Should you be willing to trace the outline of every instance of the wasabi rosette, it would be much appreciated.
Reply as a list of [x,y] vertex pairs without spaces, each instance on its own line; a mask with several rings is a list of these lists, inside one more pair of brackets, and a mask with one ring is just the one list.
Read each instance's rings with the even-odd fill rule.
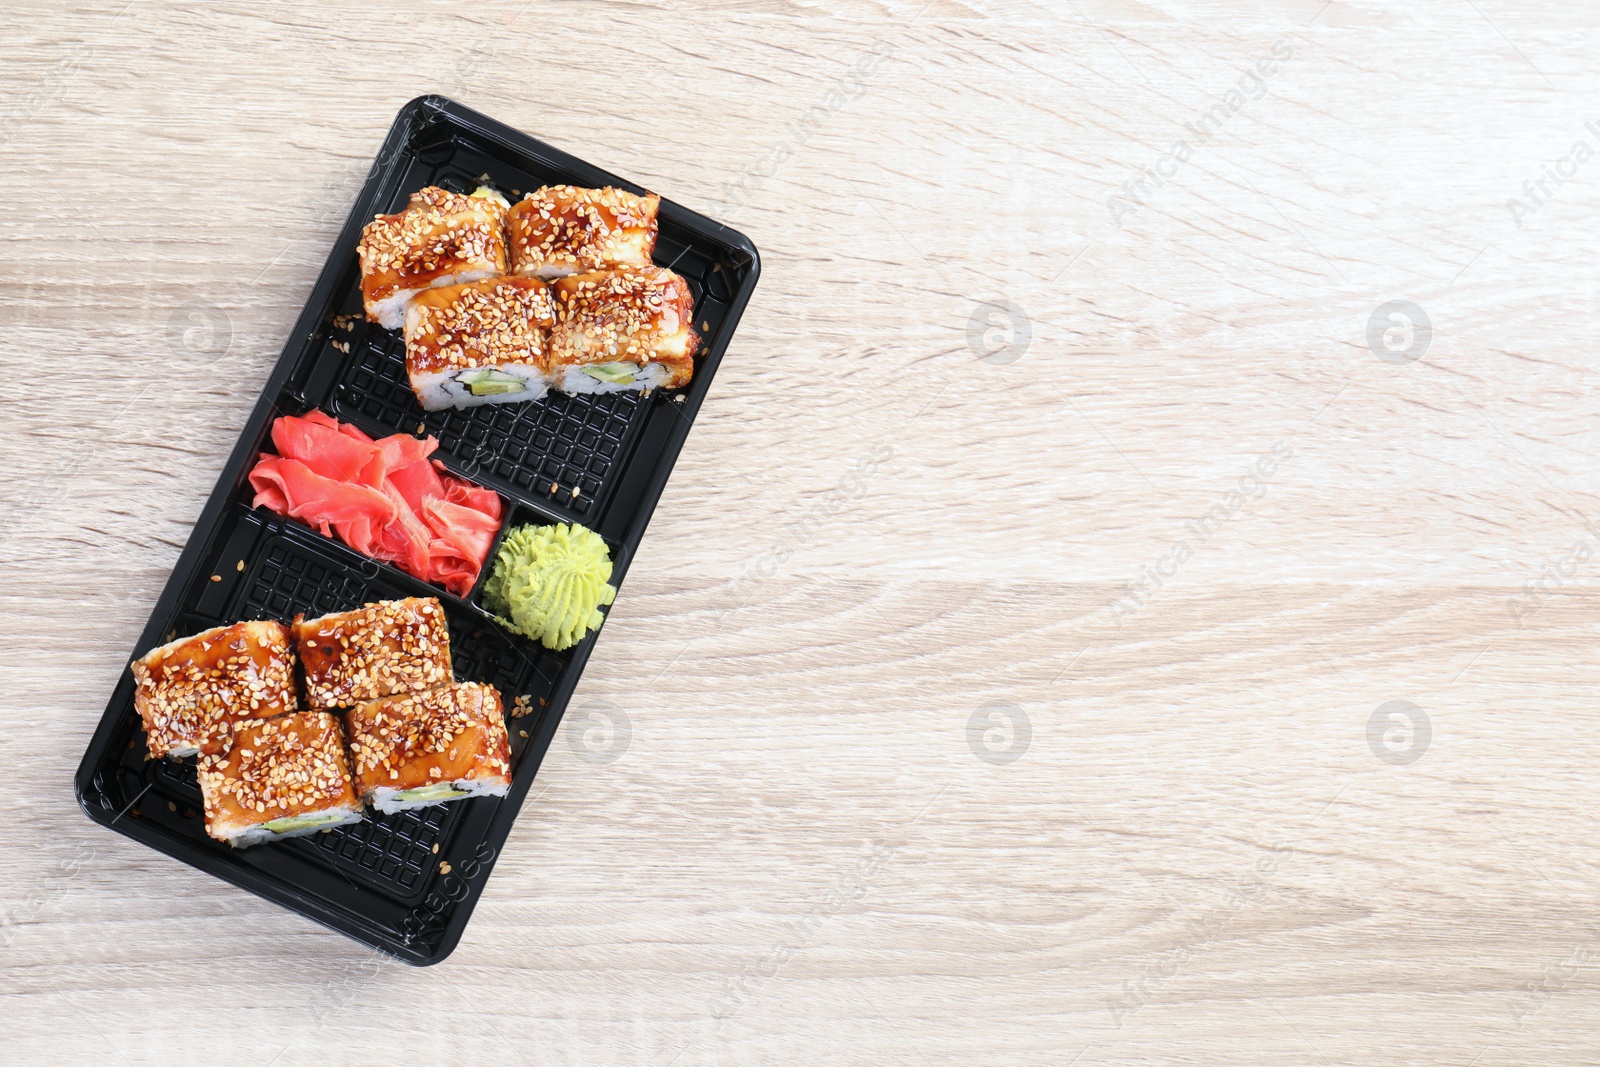
[[502,625],[555,651],[570,648],[605,621],[599,608],[613,603],[616,590],[609,583],[614,566],[603,538],[579,524],[558,524],[546,526],[526,525],[510,530],[502,543],[483,591],[484,603]]

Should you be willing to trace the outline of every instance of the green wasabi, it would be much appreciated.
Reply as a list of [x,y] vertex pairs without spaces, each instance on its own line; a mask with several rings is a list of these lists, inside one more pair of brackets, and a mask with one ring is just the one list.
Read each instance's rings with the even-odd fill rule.
[[613,566],[604,541],[594,532],[578,524],[559,524],[550,526],[521,526],[509,532],[503,541],[484,589],[484,603],[501,624],[554,650],[568,649],[604,621],[598,607],[613,603],[616,591],[609,583]]

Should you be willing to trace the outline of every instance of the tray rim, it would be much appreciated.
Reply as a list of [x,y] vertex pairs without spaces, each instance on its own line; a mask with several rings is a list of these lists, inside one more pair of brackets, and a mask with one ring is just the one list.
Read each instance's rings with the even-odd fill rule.
[[[403,173],[395,164],[407,153],[412,137],[429,122],[448,121],[477,137],[561,171],[582,175],[589,185],[612,185],[642,193],[642,187],[443,96],[426,93],[400,108],[300,313],[180,553],[128,660],[159,644],[167,621],[175,614],[211,545],[211,534],[228,510],[261,430],[276,409],[275,401],[285,392],[306,346],[314,341],[335,286],[348,265],[340,249],[353,246],[386,185]],[[123,669],[74,775],[74,793],[80,808],[94,822],[404,962],[425,967],[444,960],[456,949],[590,657],[594,638],[577,645],[551,693],[522,761],[533,769],[515,776],[509,794],[498,804],[482,835],[493,852],[470,878],[436,945],[429,951],[411,951],[362,934],[346,911],[330,907],[286,882],[144,823],[89,802],[94,776],[108,757],[110,743],[131,700],[132,679]],[[695,379],[703,388],[689,388],[673,419],[626,528],[616,536],[630,557],[635,555],[712,380],[758,282],[761,269],[760,255],[749,236],[663,197],[661,211],[748,260],[745,277],[732,293],[718,334],[707,347]]]

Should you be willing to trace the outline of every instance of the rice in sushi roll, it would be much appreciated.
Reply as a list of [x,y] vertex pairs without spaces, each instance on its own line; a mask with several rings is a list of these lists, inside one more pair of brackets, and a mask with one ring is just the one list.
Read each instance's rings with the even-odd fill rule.
[[357,249],[360,260],[363,300],[367,318],[390,330],[402,327],[406,307],[419,291],[506,274],[507,262],[503,225],[507,202],[502,195],[484,187],[469,195],[456,194],[432,185],[413,194],[406,209],[396,214],[376,216],[365,228]]
[[304,670],[307,702],[311,708],[325,710],[342,709],[393,694],[423,690],[453,681],[448,625],[441,604],[435,597],[373,602],[355,610],[327,615],[311,621],[297,615],[292,631]]
[[510,786],[510,753],[501,697],[493,685],[460,682],[424,692],[379,699],[348,711],[346,717],[356,790],[363,799],[384,813],[434,805],[474,795],[505,796]]
[[552,386],[570,393],[594,393],[681,387],[691,381],[699,338],[693,327],[694,298],[686,280],[668,269],[651,266],[608,272],[591,272],[561,279],[552,284],[556,307],[556,324],[549,338],[549,358]]
[[147,758],[182,757],[225,748],[233,723],[297,711],[293,651],[286,626],[276,621],[250,621],[212,628],[158,647],[130,664],[136,683],[134,701],[147,737]]
[[545,282],[530,278],[504,277],[462,285],[429,290],[416,296],[405,314],[406,361],[410,384],[422,407],[430,411],[541,399],[547,393],[546,335],[554,323],[553,304]]
[[518,275],[551,279],[588,271],[650,265],[657,234],[660,197],[652,193],[641,197],[616,188],[581,188],[563,185],[541,188],[508,209],[506,220],[512,272]]
[[362,807],[352,788],[340,722],[333,714],[313,711],[235,726],[230,745],[224,752],[200,757],[198,771],[207,833],[214,838],[242,848],[269,841],[298,836],[361,820]]

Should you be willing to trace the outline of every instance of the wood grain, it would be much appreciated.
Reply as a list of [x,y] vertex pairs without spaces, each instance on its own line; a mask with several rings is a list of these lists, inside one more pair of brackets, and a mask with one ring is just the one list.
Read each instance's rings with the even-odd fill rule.
[[[1595,227],[1595,108],[1600,20],[1580,5],[1282,0],[1246,11],[1210,0],[617,2],[57,4],[10,3],[0,94],[0,187],[13,251],[0,266],[8,388],[0,428],[0,754],[14,800],[0,829],[7,1061],[34,1063],[395,1063],[1587,1064],[1600,1057],[1593,654],[1599,589]],[[632,736],[609,763],[572,731],[559,736],[458,952],[436,969],[410,970],[89,823],[74,807],[70,780],[87,738],[397,108],[422,92],[442,92],[747,231],[763,252],[764,275],[568,715],[625,713]],[[1366,339],[1373,310],[1400,299],[1425,310],[1433,336],[1415,362],[1381,361]],[[1408,764],[1403,732],[1369,746],[1368,718],[1397,698],[1424,709],[1432,738]],[[168,337],[175,308],[218,308],[224,328],[200,361]],[[984,304],[1014,307],[1008,335]]]

